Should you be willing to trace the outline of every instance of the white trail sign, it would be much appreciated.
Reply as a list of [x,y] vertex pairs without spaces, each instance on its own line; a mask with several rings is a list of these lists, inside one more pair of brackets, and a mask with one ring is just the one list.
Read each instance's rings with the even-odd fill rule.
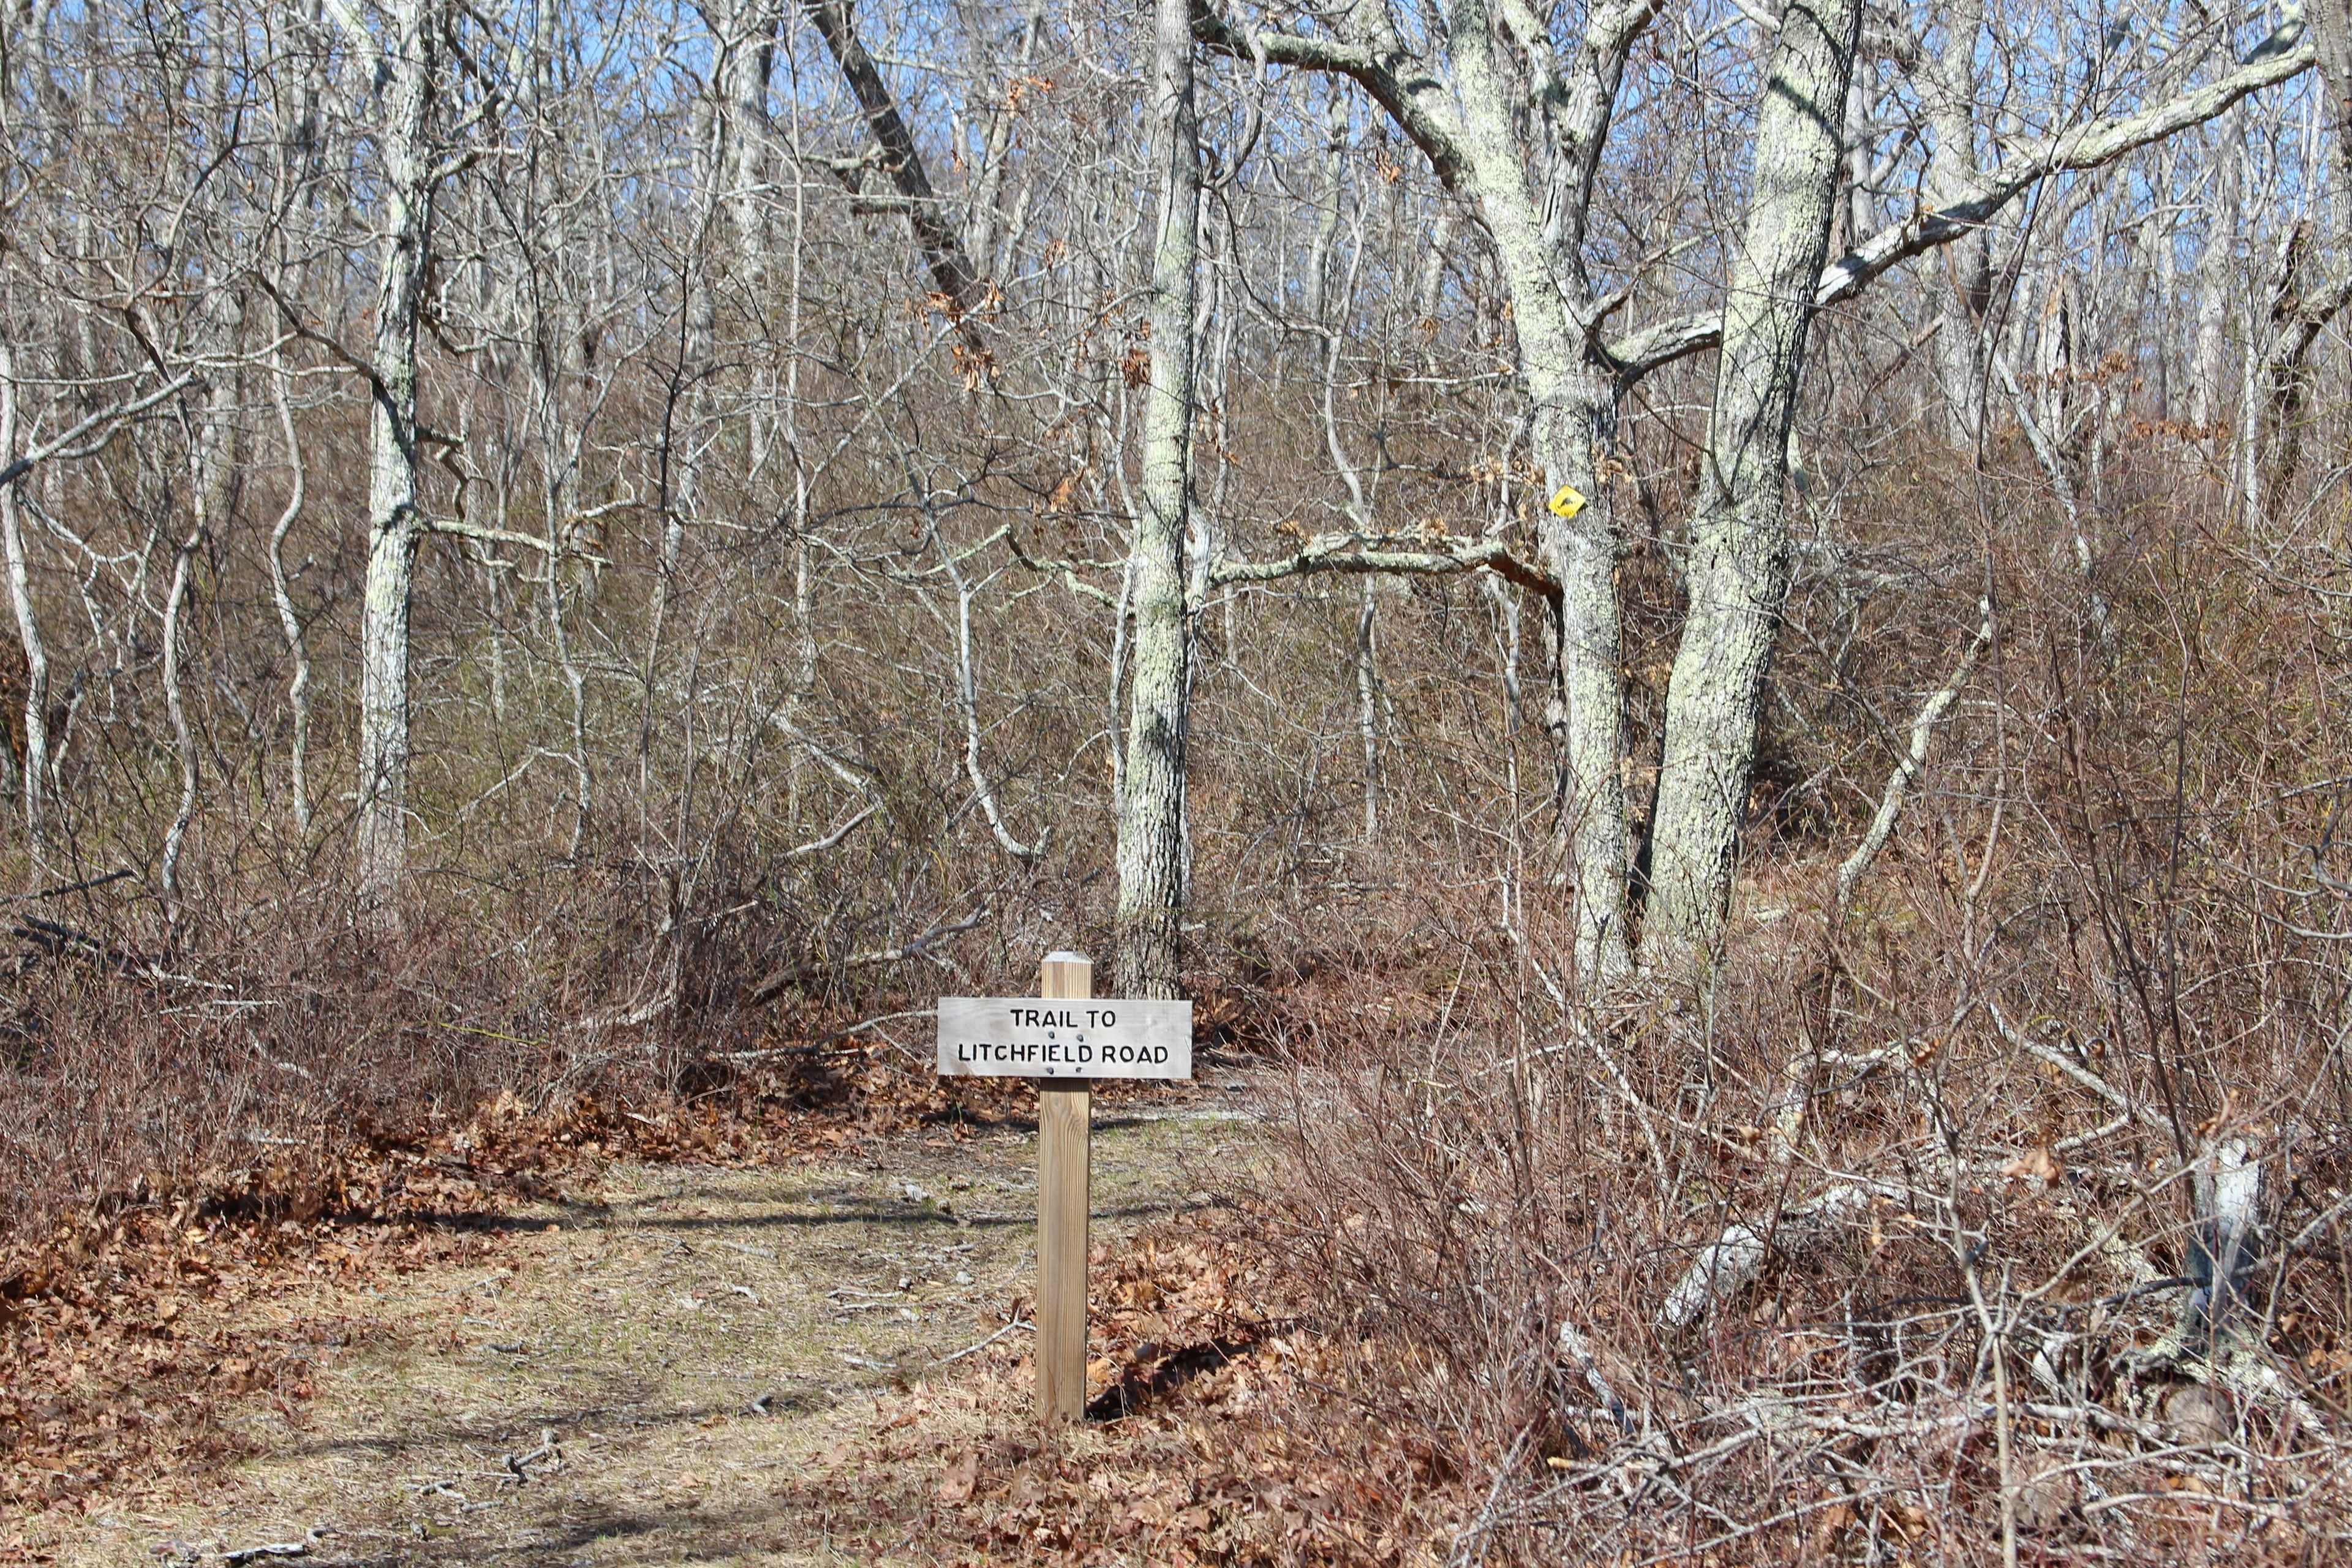
[[938,1071],[944,1076],[1009,1076],[1035,1078],[1189,1079],[1192,1076],[1192,1003],[1184,1000],[941,997],[938,1004]]

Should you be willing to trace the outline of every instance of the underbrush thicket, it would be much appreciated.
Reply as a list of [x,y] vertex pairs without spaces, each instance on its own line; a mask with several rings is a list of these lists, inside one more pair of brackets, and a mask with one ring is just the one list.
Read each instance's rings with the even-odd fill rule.
[[[1550,949],[1544,930],[1498,934],[1489,897],[1419,898],[1387,912],[1421,942],[1295,1026],[1279,1163],[1260,1189],[1268,1231],[1352,1334],[1397,1344],[1389,1408],[1471,1457],[1483,1489],[1457,1560],[2021,1560],[2321,1561],[2340,1552],[2352,1519],[2342,1479],[2352,1310],[2342,1231],[2352,1179],[2346,1096],[2345,654],[2332,539],[2260,538],[2159,482],[2116,512],[2108,553],[2089,583],[2026,518],[2001,516],[1983,554],[1998,637],[1957,708],[1894,845],[1840,912],[1832,875],[1871,778],[1829,739],[1861,714],[1904,723],[1960,639],[1917,637],[1902,681],[1874,663],[1898,637],[1829,662],[1819,602],[1793,610],[1778,744],[1820,803],[1815,829],[1758,835],[1725,961],[1711,975],[1573,1005],[1524,954]],[[2340,496],[2299,521],[2340,529]]]
[[[2025,452],[1997,446],[1980,465],[1852,452],[1811,490],[1731,940],[1710,976],[1652,977],[1586,1003],[1559,965],[1569,919],[1532,646],[1521,680],[1507,602],[1451,582],[1378,589],[1376,826],[1353,726],[1358,586],[1308,584],[1205,616],[1193,742],[1194,989],[1206,1044],[1284,1062],[1274,1162],[1255,1177],[1253,1243],[1285,1261],[1345,1368],[1301,1412],[1364,1410],[1452,1465],[1471,1507],[1461,1555],[1531,1562],[1605,1539],[1621,1553],[1782,1562],[1805,1550],[1975,1562],[2007,1539],[2046,1552],[2324,1554],[2349,1526],[2338,1485],[2352,1306],[2339,1225],[2352,1176],[2344,1084],[2347,743],[2340,498],[2322,489],[2287,521],[2247,521],[2161,432],[2110,457],[2089,576]],[[396,938],[356,918],[338,819],[292,828],[271,716],[216,735],[220,776],[166,894],[137,851],[156,819],[156,758],[83,752],[61,851],[17,885],[97,884],[21,901],[0,1058],[0,1222],[21,1261],[69,1221],[202,1200],[310,1213],[340,1152],[515,1095],[532,1107],[817,1104],[868,1091],[928,1098],[920,1009],[940,991],[1024,991],[1048,947],[1109,948],[1109,837],[1098,643],[1009,601],[991,613],[984,772],[1011,835],[1055,834],[1038,858],[1008,853],[973,787],[950,638],[877,598],[848,600],[824,636],[821,683],[778,721],[752,671],[774,646],[736,647],[733,682],[668,679],[653,698],[593,707],[595,795],[521,715],[559,686],[511,651],[498,710],[480,685],[500,623],[478,622],[421,696],[417,866]],[[1862,837],[1924,695],[1950,679],[1983,601],[1994,629],[1887,847],[1841,912],[1833,870]],[[1628,702],[1648,747],[1677,611],[1671,537],[1629,558]]]

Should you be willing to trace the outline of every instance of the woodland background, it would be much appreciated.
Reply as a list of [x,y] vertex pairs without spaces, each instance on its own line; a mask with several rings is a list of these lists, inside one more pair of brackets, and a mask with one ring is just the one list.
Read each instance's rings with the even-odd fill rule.
[[[294,1205],[355,1142],[496,1100],[831,1100],[919,1068],[818,1055],[941,992],[1022,992],[1049,947],[1134,956],[1136,772],[1154,752],[1139,680],[1181,720],[1160,944],[1213,1046],[1282,1065],[1276,1155],[1248,1210],[1338,1340],[1374,1346],[1351,1387],[1429,1430],[1473,1498],[1458,1552],[1545,1556],[1607,1524],[1633,1552],[1909,1552],[1933,1511],[1950,1551],[2324,1554],[2342,1539],[2352,1306],[2346,1210],[2352,550],[2352,84],[2340,16],[2147,0],[1913,0],[1860,8],[1833,125],[1825,256],[1863,280],[1821,295],[1764,484],[1786,532],[1727,889],[1671,959],[1603,963],[1562,677],[1552,462],[1491,166],[1442,168],[1412,94],[1475,95],[1477,39],[1564,295],[1650,357],[1579,362],[1614,390],[1585,489],[1612,592],[1625,928],[1640,921],[1711,458],[1727,280],[1754,247],[1759,129],[1784,19],[1753,4],[1186,8],[1024,4],[17,0],[0,36],[0,444],[12,959],[0,1044],[0,1230],[25,1258],[90,1217],[190,1198]],[[1175,510],[1153,500],[1150,404],[1191,380]],[[1197,182],[1191,308],[1170,310],[1169,199]],[[2188,1476],[2214,1496],[2192,1529],[2162,1507]],[[1599,92],[1603,139],[1547,131]]]

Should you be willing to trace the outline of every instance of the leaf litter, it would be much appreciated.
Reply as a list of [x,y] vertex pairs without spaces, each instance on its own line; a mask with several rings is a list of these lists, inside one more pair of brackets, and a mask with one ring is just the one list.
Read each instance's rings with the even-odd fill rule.
[[[322,1168],[95,1222],[0,1265],[0,1563],[218,1563],[300,1552],[309,1562],[432,1562],[477,1552],[575,1543],[581,1563],[664,1561],[720,1546],[743,1561],[1431,1563],[1466,1506],[1442,1464],[1367,1415],[1363,1356],[1301,1327],[1231,1210],[1204,1207],[1187,1158],[1231,1126],[1145,1118],[1097,1139],[1097,1208],[1140,1218],[1097,1223],[1089,1422],[1050,1436],[1034,1429],[1028,1311],[1032,1145],[1017,1118],[745,1125],[707,1107],[632,1110],[584,1101],[537,1117],[509,1100],[460,1129],[361,1145]],[[836,1304],[872,1301],[895,1310],[840,1316]]]

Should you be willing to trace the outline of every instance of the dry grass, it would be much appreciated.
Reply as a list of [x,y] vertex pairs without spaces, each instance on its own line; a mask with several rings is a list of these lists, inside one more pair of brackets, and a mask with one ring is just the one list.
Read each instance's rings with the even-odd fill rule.
[[[1033,1265],[1034,1179],[1029,1135],[1013,1129],[857,1140],[773,1165],[613,1164],[571,1175],[559,1199],[506,1205],[468,1251],[404,1273],[371,1267],[326,1225],[289,1230],[276,1259],[227,1267],[172,1325],[185,1342],[229,1340],[306,1360],[305,1397],[226,1400],[218,1436],[249,1456],[226,1469],[189,1468],[116,1487],[16,1523],[14,1555],[73,1563],[127,1563],[297,1539],[320,1527],[315,1560],[382,1563],[492,1555],[526,1562],[938,1562],[968,1552],[1026,1557],[1019,1543],[989,1542],[1022,1471],[1036,1497],[1119,1470],[1136,1482],[1120,1501],[1173,1501],[1156,1527],[1127,1515],[1127,1547],[1106,1561],[1180,1561],[1150,1550],[1155,1533],[1197,1537],[1226,1519],[1179,1519],[1194,1502],[1165,1450],[1199,1440],[1193,1464],[1234,1458],[1203,1430],[1137,1416],[1040,1450],[1031,1433],[1021,1331],[951,1362],[940,1359],[990,1338],[1024,1301]],[[1234,1168],[1236,1124],[1209,1088],[1177,1103],[1107,1111],[1096,1141],[1099,1313],[1107,1325],[1132,1314],[1136,1269],[1119,1267],[1139,1227],[1179,1226],[1201,1183]],[[1132,1336],[1099,1341],[1098,1383],[1165,1367],[1173,1344],[1140,1347]],[[503,1458],[538,1448],[543,1428],[554,1431],[562,1459],[520,1461],[532,1479],[518,1485]],[[1171,1250],[1160,1272],[1207,1279]],[[942,1500],[965,1457],[964,1495]],[[1224,1357],[1205,1371],[1234,1380]]]

